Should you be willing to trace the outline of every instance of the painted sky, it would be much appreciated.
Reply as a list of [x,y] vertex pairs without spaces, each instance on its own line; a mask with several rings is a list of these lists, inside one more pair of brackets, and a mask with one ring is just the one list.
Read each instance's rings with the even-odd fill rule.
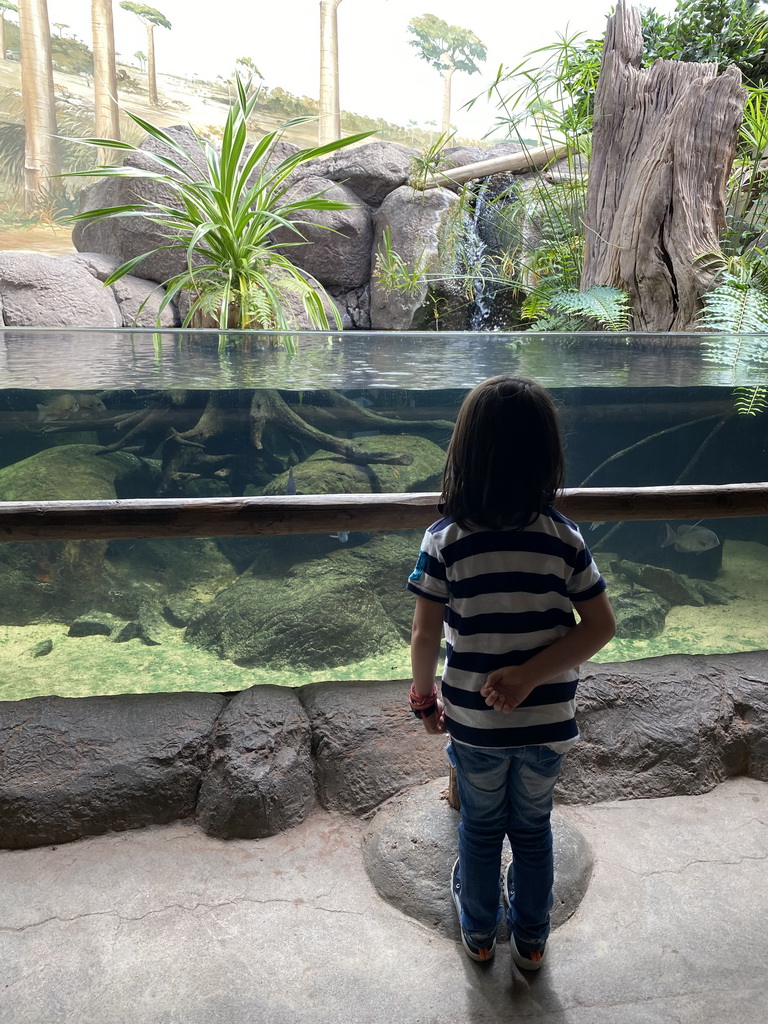
[[[467,113],[459,107],[487,87],[501,64],[513,68],[532,50],[556,41],[558,34],[582,32],[595,38],[603,34],[611,0],[405,0],[343,0],[339,8],[340,84],[342,108],[404,124],[412,120],[421,125],[440,119],[442,89],[439,76],[409,45],[408,24],[411,18],[430,12],[453,25],[472,30],[488,48],[488,58],[480,74],[454,76],[453,119],[461,135],[480,139],[494,123],[494,110],[484,102]],[[231,74],[236,59],[248,55],[262,72],[268,87],[280,86],[296,94],[317,97],[319,77],[319,0],[159,0],[152,4],[172,23],[172,30],[155,29],[158,71],[213,79]],[[91,43],[90,0],[48,0],[50,22],[69,26],[62,31]],[[146,33],[136,16],[122,10],[114,0],[117,48],[123,60],[135,63],[135,51],[146,51]],[[652,5],[663,14],[674,10],[676,0],[658,0]]]

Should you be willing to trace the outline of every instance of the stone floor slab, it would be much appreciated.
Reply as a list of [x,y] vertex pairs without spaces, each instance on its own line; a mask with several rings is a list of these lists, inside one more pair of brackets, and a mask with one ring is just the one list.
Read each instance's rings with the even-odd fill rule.
[[264,840],[216,840],[187,822],[106,836],[51,848],[0,852],[0,1020],[5,1024],[247,1024],[261,1020],[272,1024],[356,1022],[367,1024],[487,1024],[510,1021],[565,1024],[763,1024],[768,1014],[768,930],[764,924],[768,899],[768,784],[737,778],[704,795],[559,808],[590,841],[596,861],[588,891],[575,915],[552,935],[546,967],[532,979],[515,970],[506,947],[489,968],[468,961],[458,943],[400,913],[377,896],[363,866],[360,842],[366,824],[320,811],[296,828]]

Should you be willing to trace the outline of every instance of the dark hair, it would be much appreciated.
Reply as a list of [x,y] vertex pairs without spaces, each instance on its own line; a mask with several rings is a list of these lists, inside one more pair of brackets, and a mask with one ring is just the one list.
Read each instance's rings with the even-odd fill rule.
[[462,403],[448,450],[443,479],[441,510],[464,528],[477,527],[491,529],[509,528],[520,529],[534,521],[543,508],[553,503],[564,482],[564,463],[558,417],[552,398],[544,388],[528,378],[500,375],[485,380],[472,390]]

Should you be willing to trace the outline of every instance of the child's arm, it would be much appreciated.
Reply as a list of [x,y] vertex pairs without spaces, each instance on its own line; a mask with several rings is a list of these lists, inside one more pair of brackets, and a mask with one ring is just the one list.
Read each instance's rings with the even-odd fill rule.
[[523,701],[536,686],[546,683],[584,662],[608,643],[615,634],[615,619],[607,594],[604,592],[577,605],[580,620],[578,624],[554,643],[522,665],[505,667],[490,673],[480,691],[487,705],[501,712],[510,712]]
[[[413,619],[411,641],[411,659],[413,686],[416,693],[421,696],[427,696],[433,692],[439,657],[445,607],[443,603],[418,596]],[[444,731],[444,715],[442,701],[438,700],[435,713],[422,719],[426,731],[430,733],[439,733]]]

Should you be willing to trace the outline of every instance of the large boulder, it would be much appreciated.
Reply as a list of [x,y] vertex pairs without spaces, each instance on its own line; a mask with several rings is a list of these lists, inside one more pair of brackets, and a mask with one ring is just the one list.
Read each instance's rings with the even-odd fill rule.
[[[118,305],[124,327],[152,328],[158,325],[168,328],[179,326],[180,320],[175,303],[171,302],[160,313],[160,306],[165,295],[165,289],[153,282],[131,275],[125,275],[111,286],[112,293]],[[85,266],[95,278],[103,283],[120,265],[117,259],[97,253],[82,252],[60,258],[62,262],[66,261]]]
[[[390,193],[376,213],[373,246],[371,291],[371,325],[373,330],[392,330],[403,331],[422,328],[434,323],[434,304],[428,301],[428,294],[437,298],[451,296],[458,301],[455,259],[448,242],[452,218],[459,215],[459,198],[447,189],[437,188],[422,192],[405,185]],[[377,272],[377,260],[385,259],[383,240],[385,231],[389,232],[392,250],[415,275],[415,280],[406,287],[388,287]],[[463,309],[467,305],[464,299],[460,304]]]
[[[119,265],[118,259],[95,253],[83,253],[56,257],[19,252],[0,252],[0,299],[2,315],[0,322],[6,326],[77,327],[154,327],[157,323],[160,304],[164,295],[164,289],[128,274],[110,286],[103,284]],[[160,326],[173,327],[179,323],[174,303],[170,303],[160,316]]]
[[130,453],[121,451],[102,454],[98,445],[70,444],[46,449],[26,459],[0,469],[0,501],[107,500],[123,497],[154,497],[155,473],[145,461]]
[[207,765],[211,731],[226,700],[221,694],[170,693],[111,697],[69,698],[45,697],[16,702],[0,702],[0,847],[20,849],[63,842],[112,831],[167,823],[194,814],[198,791]]
[[235,696],[219,717],[214,734],[211,762],[202,784],[197,807],[197,823],[209,834],[222,838],[263,838],[299,824],[313,806],[315,797],[309,720],[294,690],[269,685],[254,687]]
[[325,809],[358,816],[366,814],[400,791],[445,776],[449,763],[444,750],[446,737],[429,736],[407,707],[408,681],[394,682],[342,682],[331,684],[311,684],[300,689],[300,697],[311,721],[318,797]]
[[[167,231],[144,216],[108,217],[97,220],[76,222],[72,237],[73,243],[79,252],[96,252],[112,257],[121,263],[170,243]],[[82,191],[79,198],[81,212],[127,205],[158,203],[176,209],[182,209],[175,192],[167,184],[146,178],[127,176],[102,178]],[[188,126],[172,126],[163,130],[189,154],[186,158],[173,149],[150,137],[145,138],[138,150],[129,154],[124,161],[126,166],[155,172],[160,169],[172,176],[181,177],[178,173],[161,166],[154,156],[159,155],[173,159],[186,171],[196,177],[202,176],[199,167],[204,166],[204,157],[194,133]],[[184,247],[154,253],[134,267],[135,276],[156,282],[164,282],[184,270],[187,264]]]
[[118,328],[123,326],[123,316],[114,293],[95,278],[86,266],[69,260],[41,254],[18,252],[0,252],[0,289],[3,323],[6,327],[89,327]]
[[[304,494],[429,492],[438,489],[445,460],[445,451],[428,439],[408,434],[389,434],[357,438],[354,443],[362,452],[383,452],[404,456],[411,461],[398,465],[374,462],[365,465],[351,464],[342,456],[323,450],[316,451],[309,459],[292,467],[291,473],[297,490]],[[277,475],[264,490],[264,494],[287,494],[289,472]]]
[[308,162],[297,169],[297,175],[304,176],[311,173],[343,184],[368,206],[378,207],[390,193],[407,182],[410,173],[412,160],[416,155],[416,151],[400,144],[383,141],[374,141],[350,148],[342,149],[322,158]]
[[292,218],[299,222],[299,235],[285,227],[276,228],[273,239],[285,247],[284,253],[293,264],[304,270],[323,285],[336,289],[351,290],[366,284],[370,275],[370,254],[373,235],[372,220],[369,208],[348,188],[316,176],[307,176],[294,181],[284,196],[284,202],[294,202],[320,192],[325,199],[347,204],[347,208],[329,211],[315,210],[302,210]]
[[304,670],[334,668],[374,657],[385,659],[389,652],[400,651],[409,634],[412,604],[403,594],[406,579],[414,563],[415,548],[411,539],[396,535],[379,535],[357,547],[344,544],[322,557],[291,568],[282,574],[264,578],[256,565],[219,594],[194,617],[186,631],[185,640],[241,665]]
[[[23,625],[46,617],[58,621],[82,614],[99,602],[110,602],[109,593],[112,587],[106,561],[107,541],[53,542],[40,542],[0,544],[0,575],[4,581],[0,593],[0,623]],[[113,500],[118,497],[155,496],[153,471],[145,461],[127,452],[115,452],[96,457],[98,445],[59,445],[0,469],[0,501]]]
[[[459,939],[458,921],[450,891],[451,869],[456,857],[458,814],[446,801],[447,779],[439,779],[396,795],[378,811],[366,830],[363,843],[363,856],[366,869],[378,893],[403,913]],[[577,909],[587,889],[593,866],[592,852],[584,836],[555,811],[552,818],[555,863],[554,898],[550,922],[554,928],[565,922]],[[502,874],[511,855],[506,848],[502,860]]]

